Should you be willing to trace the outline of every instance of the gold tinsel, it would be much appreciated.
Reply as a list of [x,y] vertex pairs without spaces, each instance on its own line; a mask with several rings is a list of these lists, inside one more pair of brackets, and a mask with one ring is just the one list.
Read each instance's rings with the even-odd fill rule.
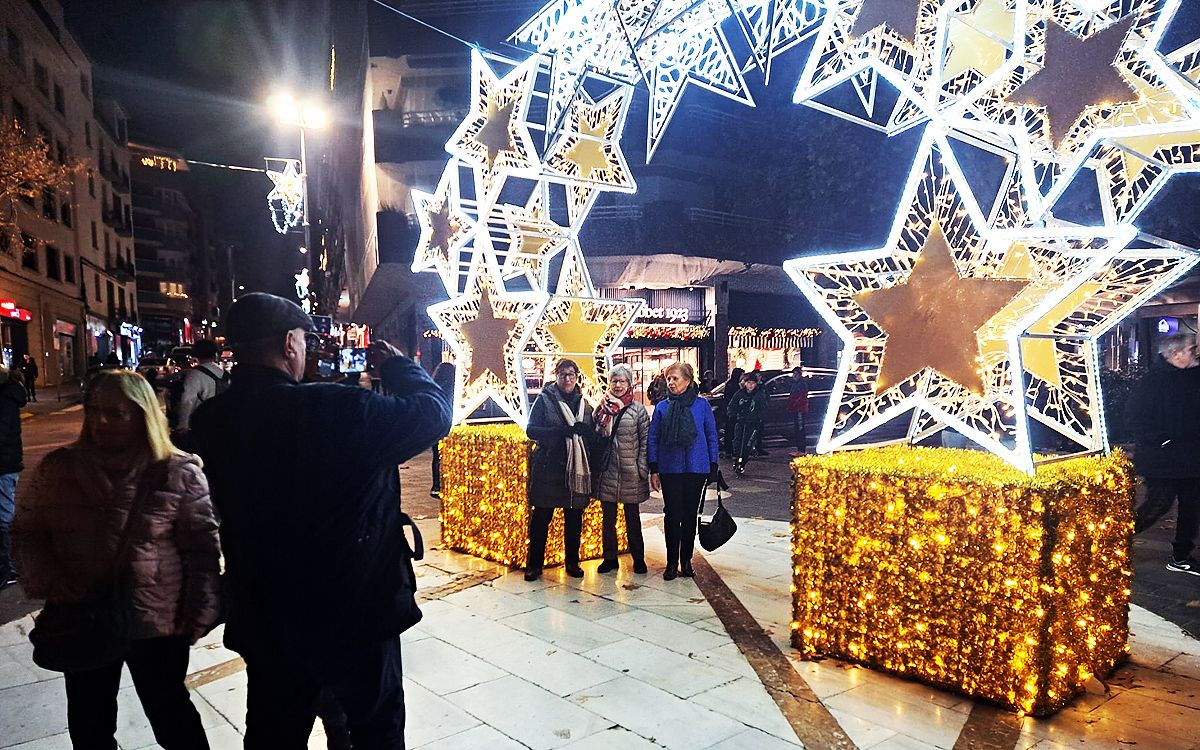
[[[443,543],[452,549],[513,567],[524,567],[528,544],[528,468],[534,445],[519,426],[511,424],[497,425],[465,425],[454,427],[440,445],[442,466],[441,521]],[[585,511],[580,554],[581,561],[602,557],[601,512],[598,502],[591,502]],[[545,566],[561,564],[565,559],[562,510],[555,510],[545,554]],[[624,513],[617,513],[617,528],[620,551],[626,551]]]
[[837,656],[1004,704],[1026,713],[1046,715],[1064,706],[1093,675],[1106,675],[1127,653],[1133,484],[1128,460],[1121,454],[1080,458],[1042,466],[1034,476],[1017,471],[997,456],[978,451],[893,447],[802,458],[793,461],[793,645],[804,653]]

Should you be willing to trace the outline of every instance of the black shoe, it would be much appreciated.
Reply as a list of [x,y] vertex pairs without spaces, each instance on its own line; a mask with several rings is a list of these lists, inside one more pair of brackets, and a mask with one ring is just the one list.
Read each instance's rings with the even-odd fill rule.
[[633,569],[634,573],[639,574],[646,574],[648,570],[647,566],[644,560],[634,561]]
[[526,569],[524,576],[524,580],[528,582],[536,581],[541,578],[542,573],[542,569]]
[[597,572],[602,574],[611,572],[616,570],[620,567],[618,561],[614,560],[604,560],[597,568]]
[[680,569],[680,574],[681,576],[690,578],[694,577],[694,572],[692,566],[690,562],[681,564]]
[[1190,557],[1182,561],[1176,560],[1172,557],[1166,564],[1166,568],[1171,571],[1187,573],[1193,575],[1200,576],[1200,563]]
[[14,585],[18,582],[15,575],[10,575],[6,576],[0,576],[0,592],[10,586]]
[[430,496],[434,498],[440,498],[440,490],[435,488],[434,488],[430,490]]
[[670,565],[664,570],[663,575],[663,579],[668,581],[673,580],[677,577],[678,573],[676,568],[674,565]]
[[567,575],[574,578],[583,578],[585,574],[583,570],[578,563],[574,564],[567,564],[566,569]]

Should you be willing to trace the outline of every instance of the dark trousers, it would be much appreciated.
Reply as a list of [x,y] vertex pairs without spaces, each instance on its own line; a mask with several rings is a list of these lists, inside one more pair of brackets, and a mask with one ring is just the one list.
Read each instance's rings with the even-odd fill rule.
[[1136,509],[1135,534],[1152,527],[1169,512],[1173,504],[1178,500],[1178,518],[1173,548],[1175,560],[1185,561],[1195,548],[1195,541],[1200,528],[1200,478],[1168,479],[1148,479],[1146,500]]
[[199,715],[184,684],[189,660],[189,645],[185,638],[165,637],[134,641],[125,660],[99,669],[65,674],[69,734],[73,747],[91,750],[116,750],[117,698],[123,664],[128,665],[134,686],[153,731],[156,742],[166,750],[205,750],[209,747]]
[[603,556],[605,561],[616,561],[618,557],[617,515],[618,505],[623,506],[627,532],[628,550],[634,562],[644,562],[644,544],[640,519],[639,504],[633,503],[601,502],[602,516],[602,536]]
[[736,462],[744,464],[755,451],[760,448],[759,440],[762,424],[757,422],[749,422],[739,421],[734,428],[734,435],[733,454]]
[[307,654],[252,656],[247,658],[248,681],[245,748],[249,750],[301,750],[307,746],[319,705],[330,700],[322,692],[330,693],[345,714],[347,727],[355,749],[374,749],[403,750],[405,716],[400,639],[393,638],[383,641],[366,643],[314,663]]
[[[526,570],[543,570],[547,540],[554,509],[547,507],[532,507],[528,521],[529,543],[526,564]],[[566,565],[579,565],[579,550],[582,532],[583,516],[584,508],[565,508],[564,513],[564,540],[566,560]]]
[[684,473],[680,474],[661,474],[660,478],[664,501],[666,552],[668,570],[680,563],[690,563],[693,552],[696,531],[697,515],[707,474],[699,473]]
[[26,387],[29,401],[37,402],[36,391],[36,383],[34,378],[26,377]]
[[792,418],[793,436],[797,451],[801,453],[805,453],[807,448],[806,427],[806,414],[798,412],[791,414]]
[[441,461],[440,456],[439,443],[435,443],[432,448],[432,490],[440,492],[441,488]]

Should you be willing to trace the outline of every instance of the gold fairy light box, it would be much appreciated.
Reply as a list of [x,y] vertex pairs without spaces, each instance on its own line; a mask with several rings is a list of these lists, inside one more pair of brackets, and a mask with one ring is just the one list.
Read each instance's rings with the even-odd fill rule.
[[[441,513],[442,541],[449,548],[513,567],[525,567],[528,542],[528,488],[529,468],[535,447],[520,427],[513,424],[456,426],[440,444],[442,467]],[[585,511],[580,554],[582,560],[602,557],[601,512],[598,502],[592,502]],[[555,510],[544,557],[546,566],[561,564],[565,559],[562,510]],[[617,530],[621,552],[626,549],[623,513],[617,513]]]
[[1130,466],[1124,455],[1085,457],[1044,465],[1032,476],[1017,470],[998,457],[981,451],[893,447],[800,458],[793,461],[793,645],[806,655],[836,656],[1003,704],[1025,713],[1044,716],[1064,706],[1092,676],[1105,676],[1127,653],[1133,489]]

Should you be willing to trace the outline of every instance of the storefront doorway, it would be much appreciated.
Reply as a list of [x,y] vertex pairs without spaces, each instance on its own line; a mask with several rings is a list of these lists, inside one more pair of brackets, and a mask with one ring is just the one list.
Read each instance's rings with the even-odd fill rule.
[[649,404],[646,394],[646,390],[653,378],[673,362],[681,362],[691,365],[696,371],[697,380],[701,377],[700,366],[701,347],[697,345],[663,345],[657,341],[655,345],[642,347],[634,345],[621,346],[613,355],[614,364],[623,364],[630,368],[634,377],[633,386],[638,399],[644,404]]

